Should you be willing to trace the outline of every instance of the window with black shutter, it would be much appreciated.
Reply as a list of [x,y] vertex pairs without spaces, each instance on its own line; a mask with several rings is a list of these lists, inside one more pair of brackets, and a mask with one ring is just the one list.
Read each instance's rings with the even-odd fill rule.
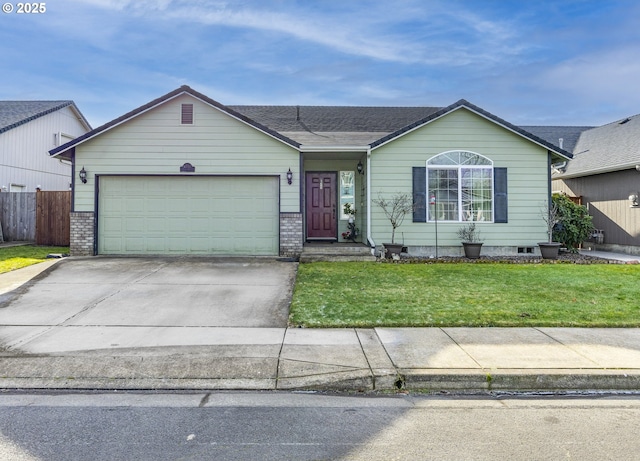
[[414,209],[412,222],[453,221],[485,221],[497,223],[508,223],[507,168],[494,168],[489,159],[474,153],[463,151],[451,151],[432,157],[427,163],[427,167],[413,167],[412,172],[413,196]]

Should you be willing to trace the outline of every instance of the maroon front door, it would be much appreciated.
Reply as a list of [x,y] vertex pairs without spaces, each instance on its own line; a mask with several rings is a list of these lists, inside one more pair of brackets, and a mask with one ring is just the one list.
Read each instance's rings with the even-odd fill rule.
[[336,199],[337,189],[336,185],[337,177],[337,173],[333,172],[326,173],[322,172],[307,172],[306,177],[306,207],[307,239],[337,239],[337,206]]

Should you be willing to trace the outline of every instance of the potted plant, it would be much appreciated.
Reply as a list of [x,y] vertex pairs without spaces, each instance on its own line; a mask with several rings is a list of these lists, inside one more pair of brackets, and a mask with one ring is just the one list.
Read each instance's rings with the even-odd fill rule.
[[550,204],[542,208],[541,211],[542,217],[547,226],[548,242],[538,242],[541,253],[543,259],[557,259],[561,243],[553,241],[553,232],[556,225],[560,223],[562,219],[558,205],[552,200],[551,200]]
[[464,250],[465,256],[470,259],[478,259],[480,256],[481,248],[483,243],[480,237],[480,231],[476,227],[476,222],[472,222],[458,229],[457,233],[462,242]]
[[395,253],[398,257],[403,249],[403,244],[395,244],[395,231],[403,222],[407,213],[413,212],[415,207],[411,195],[407,193],[402,193],[398,192],[390,198],[385,198],[379,193],[378,198],[371,201],[381,207],[385,215],[390,222],[392,230],[391,235],[391,243],[383,243],[386,258],[391,259]]

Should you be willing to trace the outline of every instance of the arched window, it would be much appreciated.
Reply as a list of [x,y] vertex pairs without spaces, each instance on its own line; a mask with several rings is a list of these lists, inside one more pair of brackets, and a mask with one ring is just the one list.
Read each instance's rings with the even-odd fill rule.
[[492,222],[494,218],[493,205],[493,161],[483,156],[469,151],[449,151],[437,155],[431,158],[426,162],[427,176],[428,209],[427,220],[432,221],[485,221]]

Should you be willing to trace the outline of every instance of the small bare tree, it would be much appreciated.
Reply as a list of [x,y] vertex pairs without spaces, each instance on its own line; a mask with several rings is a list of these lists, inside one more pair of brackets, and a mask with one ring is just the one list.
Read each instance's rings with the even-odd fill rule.
[[549,244],[553,242],[553,231],[556,225],[562,221],[562,217],[558,205],[552,200],[550,204],[546,205],[541,208],[541,215],[547,226],[548,240]]
[[390,222],[392,227],[391,242],[393,245],[395,242],[395,231],[403,222],[407,213],[413,213],[415,208],[411,194],[398,192],[390,198],[384,198],[380,192],[378,195],[378,199],[373,199],[372,202],[381,207],[387,218]]

